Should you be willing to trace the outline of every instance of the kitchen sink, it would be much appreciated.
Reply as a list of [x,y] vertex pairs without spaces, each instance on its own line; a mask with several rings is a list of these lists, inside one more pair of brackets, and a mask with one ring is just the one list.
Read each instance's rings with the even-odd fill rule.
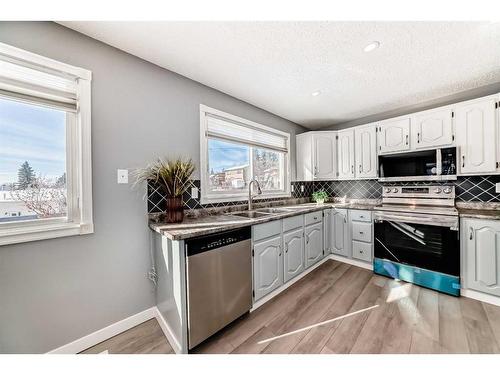
[[260,212],[273,214],[284,213],[286,213],[290,211],[284,208],[263,208],[261,209],[257,209],[254,211]]
[[267,216],[272,214],[270,213],[254,211],[240,211],[242,212],[237,212],[229,214],[232,216],[235,216],[247,218],[257,218]]

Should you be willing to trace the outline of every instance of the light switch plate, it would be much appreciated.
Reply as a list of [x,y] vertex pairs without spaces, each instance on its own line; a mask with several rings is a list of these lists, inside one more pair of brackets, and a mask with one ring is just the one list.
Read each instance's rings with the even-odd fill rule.
[[500,183],[496,183],[495,188],[496,193],[500,193]]
[[197,199],[198,197],[199,191],[197,187],[192,187],[191,190],[191,196],[193,199]]
[[118,169],[117,172],[117,183],[120,184],[128,184],[128,170],[126,169]]

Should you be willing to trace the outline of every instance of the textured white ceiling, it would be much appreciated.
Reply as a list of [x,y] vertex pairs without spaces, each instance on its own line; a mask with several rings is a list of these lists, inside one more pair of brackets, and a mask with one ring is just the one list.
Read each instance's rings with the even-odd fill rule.
[[[64,25],[170,70],[190,78],[309,128],[314,128],[341,123],[454,94],[500,81],[500,23],[479,22],[60,22]],[[381,42],[381,48],[366,54],[362,49],[374,39]],[[321,89],[321,95],[314,97],[310,93]]]

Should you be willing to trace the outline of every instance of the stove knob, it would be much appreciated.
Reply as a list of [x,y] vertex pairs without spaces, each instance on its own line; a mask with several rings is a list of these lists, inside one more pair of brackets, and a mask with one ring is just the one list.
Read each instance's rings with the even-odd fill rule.
[[391,188],[385,188],[385,192],[388,193],[392,192],[391,191]]
[[397,188],[393,188],[392,192],[393,190],[393,193],[398,193],[399,189]]
[[452,191],[453,190],[449,187],[445,187],[443,191],[445,194],[450,194]]
[[442,189],[438,187],[434,189],[434,193],[438,194],[441,193]]

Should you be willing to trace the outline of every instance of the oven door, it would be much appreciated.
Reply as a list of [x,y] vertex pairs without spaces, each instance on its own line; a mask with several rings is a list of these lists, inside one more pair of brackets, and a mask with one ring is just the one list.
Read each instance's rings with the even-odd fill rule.
[[385,212],[374,213],[375,224],[374,237],[374,257],[382,260],[386,260],[400,264],[407,265],[458,277],[460,273],[460,253],[458,223],[458,218],[441,215],[409,214],[393,214]]

